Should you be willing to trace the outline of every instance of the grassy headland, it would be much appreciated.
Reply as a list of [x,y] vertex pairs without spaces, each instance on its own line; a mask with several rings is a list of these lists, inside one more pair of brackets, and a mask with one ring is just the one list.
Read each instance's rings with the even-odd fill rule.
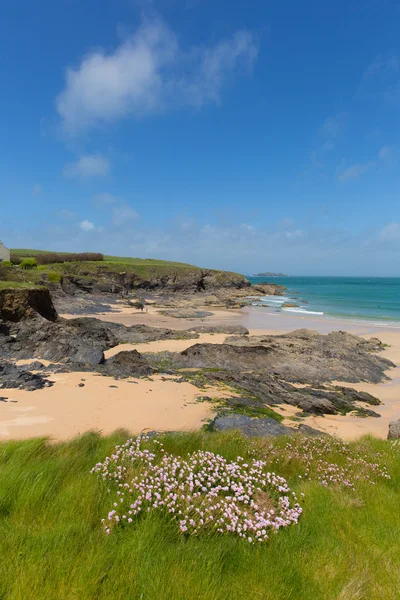
[[[104,255],[103,260],[59,262],[52,262],[48,264],[38,264],[33,268],[24,270],[16,266],[8,268],[6,276],[0,278],[12,282],[34,285],[42,283],[47,280],[57,281],[62,276],[72,276],[82,278],[94,278],[100,282],[105,282],[122,275],[144,281],[151,281],[167,278],[171,281],[182,281],[188,278],[198,276],[204,270],[199,267],[186,263],[146,258],[135,258]],[[12,256],[17,257],[25,261],[37,257],[39,262],[40,256],[55,254],[44,250],[22,249],[11,249]],[[223,285],[228,281],[244,281],[243,276],[235,273],[206,269],[207,273],[212,274],[216,283]],[[68,253],[55,253],[60,257],[66,256]]]
[[[197,537],[183,535],[170,515],[157,511],[142,514],[128,526],[117,527],[107,536],[100,521],[111,508],[115,493],[113,487],[89,472],[92,467],[111,453],[115,445],[126,441],[127,434],[120,432],[108,437],[89,433],[68,443],[52,444],[43,439],[0,443],[0,597],[5,600],[36,599],[92,600],[163,599],[186,600],[190,598],[213,600],[261,598],[265,600],[373,600],[396,600],[400,586],[400,514],[400,449],[384,440],[365,439],[349,446],[345,454],[334,448],[329,454],[316,452],[311,467],[311,480],[304,476],[306,466],[296,452],[288,451],[286,439],[282,438],[274,442],[274,457],[271,464],[271,447],[264,441],[251,442],[233,433],[228,435],[203,433],[174,435],[164,438],[165,449],[170,453],[182,456],[203,448],[234,461],[238,455],[265,457],[273,470],[286,479],[299,498],[303,509],[299,524],[286,527],[264,543],[255,545],[229,534],[208,534]],[[322,485],[317,476],[320,461],[337,464],[338,468],[350,469],[355,491],[343,485],[343,475],[333,485]],[[349,467],[348,451],[367,456],[372,463],[385,464],[391,479],[376,477],[358,464]],[[365,475],[369,475],[376,483],[371,484]]]

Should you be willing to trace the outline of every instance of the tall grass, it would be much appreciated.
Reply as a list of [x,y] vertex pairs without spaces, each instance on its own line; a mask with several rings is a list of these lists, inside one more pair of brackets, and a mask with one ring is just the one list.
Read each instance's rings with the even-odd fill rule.
[[[110,496],[107,492],[107,485],[89,472],[92,467],[111,453],[115,445],[126,441],[127,433],[118,432],[108,437],[90,433],[64,444],[51,444],[43,439],[0,443],[0,599],[5,600],[102,600],[153,600],[224,599],[303,600],[389,600],[399,598],[400,581],[400,452],[385,441],[366,439],[352,448],[374,455],[380,451],[392,479],[380,479],[375,485],[358,481],[355,492],[335,486],[326,488],[316,481],[299,480],[292,462],[283,460],[280,473],[299,494],[306,494],[301,501],[304,511],[299,524],[283,529],[267,543],[255,546],[231,536],[182,537],[176,524],[163,514],[149,513],[127,528],[117,528],[107,537],[100,522],[110,508]],[[247,453],[251,443],[237,435],[197,433],[169,436],[163,440],[166,451],[181,455],[200,449],[217,452],[230,460]],[[264,451],[261,443],[254,451]]]

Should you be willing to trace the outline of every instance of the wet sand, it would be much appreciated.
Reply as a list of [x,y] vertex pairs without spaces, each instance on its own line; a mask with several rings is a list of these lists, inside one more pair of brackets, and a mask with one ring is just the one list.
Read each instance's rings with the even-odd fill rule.
[[[89,430],[95,430],[107,433],[123,428],[136,434],[144,430],[191,430],[200,428],[205,421],[213,416],[212,405],[194,400],[199,396],[226,397],[227,392],[211,388],[204,392],[189,383],[176,383],[167,377],[155,376],[150,379],[117,380],[91,373],[68,373],[51,376],[55,386],[34,392],[19,390],[5,390],[0,394],[9,398],[8,402],[0,402],[0,439],[11,439],[41,436],[64,440]],[[95,315],[102,320],[132,325],[137,323],[182,330],[195,325],[245,325],[253,336],[262,333],[280,334],[300,328],[314,329],[324,334],[339,329],[367,337],[377,337],[390,346],[382,354],[393,361],[398,367],[387,372],[391,380],[378,385],[365,383],[351,384],[356,389],[368,392],[382,400],[383,404],[372,408],[382,416],[378,418],[362,418],[351,415],[341,416],[309,417],[301,422],[345,439],[353,439],[369,433],[386,439],[390,420],[400,418],[400,330],[379,327],[368,323],[357,323],[277,313],[251,307],[239,310],[211,309],[212,316],[201,319],[181,319],[161,315],[151,306],[147,314],[130,308],[123,308],[118,312]],[[201,334],[197,340],[165,340],[133,345],[123,344],[106,352],[107,358],[122,350],[136,349],[141,352],[181,351],[196,343],[223,343],[226,334]],[[298,410],[294,407],[281,405],[273,408],[285,416],[284,423],[293,427],[298,424],[292,419]],[[78,387],[78,383],[84,383],[84,387]]]

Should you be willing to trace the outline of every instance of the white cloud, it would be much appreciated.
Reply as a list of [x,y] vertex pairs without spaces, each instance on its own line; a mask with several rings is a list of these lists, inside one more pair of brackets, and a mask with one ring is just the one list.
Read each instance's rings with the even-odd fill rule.
[[79,225],[82,230],[87,232],[92,231],[95,229],[95,226],[91,221],[87,220],[83,220]]
[[302,230],[294,230],[292,231],[285,231],[284,234],[286,238],[291,239],[299,238],[303,237],[304,233]]
[[42,193],[43,189],[41,184],[34,184],[32,188],[32,195],[36,197],[40,195]]
[[179,45],[176,35],[160,20],[144,22],[136,32],[113,51],[108,53],[102,49],[94,51],[85,56],[77,68],[69,67],[66,72],[66,86],[56,100],[56,108],[61,118],[64,130],[72,136],[96,126],[112,122],[129,115],[141,116],[180,106],[200,107],[207,103],[219,103],[222,89],[228,76],[240,67],[250,68],[257,57],[257,48],[252,35],[246,31],[238,31],[231,38],[222,41],[211,47],[198,47],[184,51]]
[[247,223],[243,223],[240,225],[240,229],[245,230],[243,231],[249,232],[251,233],[256,231],[256,228],[252,225]]
[[110,171],[111,166],[108,159],[101,155],[84,155],[79,157],[77,161],[67,164],[64,168],[64,176],[68,178],[75,178],[73,177],[84,178],[102,176],[107,175]]

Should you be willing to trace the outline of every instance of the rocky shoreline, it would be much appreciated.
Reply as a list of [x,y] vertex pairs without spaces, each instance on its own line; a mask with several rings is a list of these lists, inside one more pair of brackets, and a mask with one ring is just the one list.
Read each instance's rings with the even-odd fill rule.
[[[215,404],[215,425],[224,428],[239,422],[236,417],[281,420],[277,407],[290,406],[295,408],[294,419],[299,423],[309,415],[355,414],[375,418],[381,416],[370,407],[380,405],[380,400],[372,395],[344,385],[337,385],[336,380],[353,384],[361,381],[377,383],[387,380],[386,371],[396,365],[380,355],[384,345],[377,339],[365,339],[343,332],[336,332],[325,335],[302,329],[283,335],[252,335],[242,326],[221,326],[195,325],[185,330],[152,327],[141,324],[128,326],[87,317],[65,319],[58,316],[48,290],[28,290],[0,291],[0,388],[36,390],[52,385],[51,375],[55,373],[89,372],[121,379],[135,377],[167,376],[178,382],[190,383],[206,393],[209,388],[225,390],[225,394]],[[141,352],[136,349],[125,350],[123,344],[138,345],[161,340],[194,340],[181,352]],[[222,343],[195,343],[205,333],[227,335]],[[120,351],[107,359],[104,352],[121,346]],[[176,303],[188,301],[188,295],[178,293]],[[30,365],[15,365],[20,360],[34,360]],[[252,428],[268,427],[268,420]],[[251,424],[242,420],[244,431]]]

